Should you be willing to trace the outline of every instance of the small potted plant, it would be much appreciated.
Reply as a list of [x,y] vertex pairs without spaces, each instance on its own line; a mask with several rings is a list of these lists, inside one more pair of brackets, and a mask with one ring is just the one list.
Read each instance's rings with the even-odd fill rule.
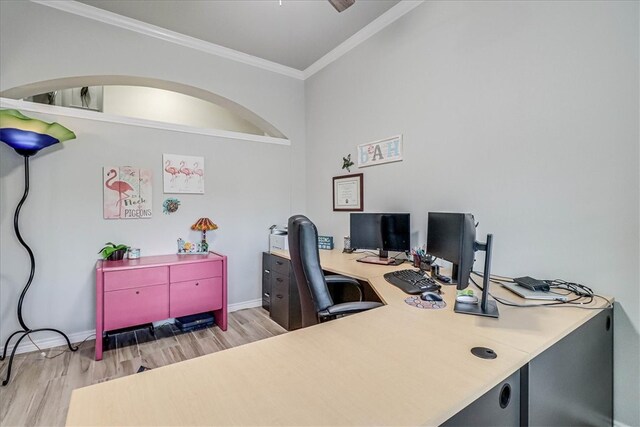
[[103,258],[105,260],[122,260],[125,254],[129,248],[127,245],[121,244],[117,245],[111,242],[107,242],[103,248],[98,252]]

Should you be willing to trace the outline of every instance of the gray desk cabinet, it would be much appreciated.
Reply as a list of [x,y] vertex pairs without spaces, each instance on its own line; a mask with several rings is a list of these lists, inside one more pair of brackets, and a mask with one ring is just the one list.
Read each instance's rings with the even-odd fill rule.
[[[443,426],[613,426],[613,311],[607,308],[583,325],[536,357],[532,361],[447,421]],[[569,310],[573,308],[560,308]]]
[[521,369],[521,380],[523,384],[521,426],[547,426],[551,425],[574,426],[613,426],[613,311],[607,308],[586,323],[535,358],[526,366]]
[[299,295],[296,283],[289,260],[267,253],[263,253],[263,266],[262,281],[263,307],[270,312],[270,317],[284,328],[290,331],[301,328],[301,313]]

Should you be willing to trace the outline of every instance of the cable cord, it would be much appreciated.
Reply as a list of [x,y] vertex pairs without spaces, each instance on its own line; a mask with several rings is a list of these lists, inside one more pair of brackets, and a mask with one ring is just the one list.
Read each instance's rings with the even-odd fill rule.
[[[59,353],[52,356],[43,356],[47,359],[53,359],[65,353],[70,351],[69,349],[65,349],[60,352]],[[95,333],[88,335],[78,346],[79,350],[85,342],[91,337],[95,337]],[[31,342],[37,349],[38,351],[43,352],[43,351],[32,339],[30,335],[27,335],[27,337]]]
[[[559,279],[553,280],[545,280],[544,282],[548,284],[550,288],[567,291],[566,293],[553,292],[554,294],[563,295],[575,295],[575,297],[566,301],[556,301],[544,303],[530,304],[521,304],[499,297],[495,296],[489,292],[490,296],[499,303],[508,306],[525,308],[545,306],[550,307],[557,307],[576,308],[592,310],[600,310],[613,307],[611,301],[603,296],[594,293],[589,287],[577,283],[569,282]],[[584,307],[593,302],[595,298],[601,298],[607,302],[606,307]],[[500,276],[490,276],[490,282],[496,284],[503,285],[503,279],[510,279],[513,283],[513,279]],[[470,279],[475,286],[482,291],[483,287],[478,284],[471,276]],[[473,271],[472,273],[484,279],[484,273]],[[500,278],[500,280],[495,279],[494,277]]]

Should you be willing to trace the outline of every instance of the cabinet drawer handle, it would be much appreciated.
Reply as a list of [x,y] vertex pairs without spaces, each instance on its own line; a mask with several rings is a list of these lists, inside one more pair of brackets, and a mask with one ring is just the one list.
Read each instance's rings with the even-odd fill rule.
[[197,282],[196,281],[195,286],[199,286],[199,282]]
[[276,278],[276,281],[281,282],[283,282],[283,279],[281,278]]
[[283,265],[283,262],[279,261],[276,261],[276,264],[279,265]]
[[283,297],[283,295],[277,294],[276,297],[280,299],[284,298]]
[[136,291],[136,294],[140,294],[140,291]]

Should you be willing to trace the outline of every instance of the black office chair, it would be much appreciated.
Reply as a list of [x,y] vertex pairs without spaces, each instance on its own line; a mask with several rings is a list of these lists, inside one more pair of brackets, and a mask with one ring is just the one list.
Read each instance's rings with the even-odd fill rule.
[[[380,302],[362,301],[363,295],[362,286],[356,279],[338,275],[331,275],[325,276],[320,265],[319,252],[317,241],[318,234],[315,225],[306,217],[302,215],[296,215],[289,218],[288,227],[289,252],[300,297],[302,320],[302,327],[310,326],[343,315],[355,313],[382,306]],[[356,286],[360,294],[360,301],[334,304],[326,283],[346,284]]]

